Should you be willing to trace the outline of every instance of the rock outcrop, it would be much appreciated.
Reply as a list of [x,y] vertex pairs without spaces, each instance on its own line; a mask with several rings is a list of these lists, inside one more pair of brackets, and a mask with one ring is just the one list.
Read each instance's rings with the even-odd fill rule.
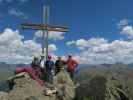
[[68,73],[63,70],[59,73],[58,73],[54,79],[54,85],[57,89],[58,90],[59,90],[58,96],[63,95],[61,100],[73,100],[73,99],[75,96],[75,88],[76,88],[73,82],[68,74]]
[[[14,85],[10,91],[8,92],[0,92],[0,100],[72,100],[74,98],[74,94],[75,90],[74,85],[70,78],[68,74],[62,72],[58,74],[56,78],[55,76],[54,82],[55,81],[53,86],[57,89],[57,93],[47,96],[46,97],[44,90],[48,87],[43,87],[39,86],[37,82],[29,77],[25,77],[28,75],[22,77],[16,78],[13,80]],[[58,97],[60,96],[59,94],[61,93],[65,93],[62,98]],[[63,89],[65,90],[62,90]]]

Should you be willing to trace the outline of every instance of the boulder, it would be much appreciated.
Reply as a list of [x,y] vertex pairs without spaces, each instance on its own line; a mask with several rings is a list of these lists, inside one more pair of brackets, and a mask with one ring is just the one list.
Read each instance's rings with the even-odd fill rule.
[[54,81],[54,86],[57,88],[58,92],[58,96],[63,96],[60,98],[63,98],[63,100],[73,100],[75,96],[75,87],[74,83],[71,79],[68,73],[64,70],[61,71],[55,76]]

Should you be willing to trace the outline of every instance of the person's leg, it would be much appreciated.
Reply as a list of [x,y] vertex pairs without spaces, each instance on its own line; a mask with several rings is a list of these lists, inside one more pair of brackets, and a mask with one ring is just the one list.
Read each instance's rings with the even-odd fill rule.
[[53,84],[53,76],[51,72],[48,72],[47,75],[47,82],[51,84]]
[[71,79],[72,79],[72,75],[70,70],[67,69],[67,71]]
[[48,72],[48,83],[50,83],[50,72]]
[[71,70],[70,74],[72,81],[74,78],[74,72],[72,71]]
[[49,72],[47,70],[46,75],[46,82],[49,82]]
[[74,81],[75,79],[75,71],[71,71],[70,74],[71,79]]
[[53,84],[53,76],[50,72],[49,79],[50,84]]

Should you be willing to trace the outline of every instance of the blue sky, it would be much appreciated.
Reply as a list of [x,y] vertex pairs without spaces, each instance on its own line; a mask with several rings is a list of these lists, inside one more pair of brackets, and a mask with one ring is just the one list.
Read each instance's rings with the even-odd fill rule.
[[[120,62],[129,63],[133,62],[133,57],[131,56],[126,56],[132,54],[132,49],[131,51],[127,51],[125,50],[128,43],[128,50],[132,44],[133,32],[133,15],[132,10],[133,8],[132,3],[133,5],[133,0],[51,0],[50,5],[51,5],[50,14],[50,23],[56,25],[64,25],[68,26],[70,31],[66,33],[62,33],[61,36],[64,38],[59,38],[60,36],[59,35],[57,40],[53,39],[58,37],[53,37],[49,39],[49,43],[55,46],[56,46],[56,50],[52,51],[53,54],[58,56],[59,55],[68,55],[66,54],[71,53],[76,56],[74,57],[84,63],[88,62],[91,63],[96,63],[93,61],[97,60],[101,63],[113,63]],[[37,46],[39,42],[38,42],[40,38],[35,36],[36,31],[32,31],[28,30],[23,32],[20,28],[20,24],[24,22],[42,23],[42,11],[43,5],[47,4],[47,0],[0,0],[0,33],[2,34],[8,32],[10,29],[11,33],[15,32],[15,30],[19,30],[18,35],[20,35],[24,37],[25,38],[19,38],[19,42],[25,43],[23,42],[27,41],[32,40],[33,43],[34,41]],[[115,52],[111,53],[111,45],[120,47],[125,53],[125,56],[119,61],[117,61],[117,57],[121,54],[120,51],[115,50]],[[2,61],[6,60],[7,61],[12,62],[11,57],[8,58],[4,58],[8,56],[2,56],[0,59]],[[108,52],[107,54],[105,49],[103,50],[104,54],[101,53],[101,48],[104,48],[105,44],[106,46],[107,44]],[[98,54],[95,50],[97,47],[100,53]],[[128,58],[130,58],[130,62],[124,60]],[[105,57],[109,58],[106,62],[104,58],[104,57]],[[22,56],[23,52],[22,54],[16,54],[15,52],[16,55]],[[87,55],[85,54],[89,55],[87,57],[82,55]],[[111,55],[119,55],[116,57]],[[5,32],[4,32],[7,28],[9,29]],[[100,40],[101,41],[100,44],[98,44]],[[1,49],[3,45],[0,45]],[[99,59],[104,59],[102,60],[99,61]],[[3,54],[2,50],[0,52]],[[10,52],[14,54],[11,50]],[[36,40],[33,39],[36,37]],[[8,46],[10,45],[12,44],[8,44]],[[106,55],[103,57],[102,55]],[[83,59],[78,59],[81,58]]]

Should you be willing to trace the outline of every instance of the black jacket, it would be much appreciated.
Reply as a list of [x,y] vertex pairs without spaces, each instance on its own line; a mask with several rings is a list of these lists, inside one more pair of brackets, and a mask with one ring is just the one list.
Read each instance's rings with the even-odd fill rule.
[[60,70],[65,64],[65,62],[61,60],[57,60],[55,63],[55,70],[57,74]]

